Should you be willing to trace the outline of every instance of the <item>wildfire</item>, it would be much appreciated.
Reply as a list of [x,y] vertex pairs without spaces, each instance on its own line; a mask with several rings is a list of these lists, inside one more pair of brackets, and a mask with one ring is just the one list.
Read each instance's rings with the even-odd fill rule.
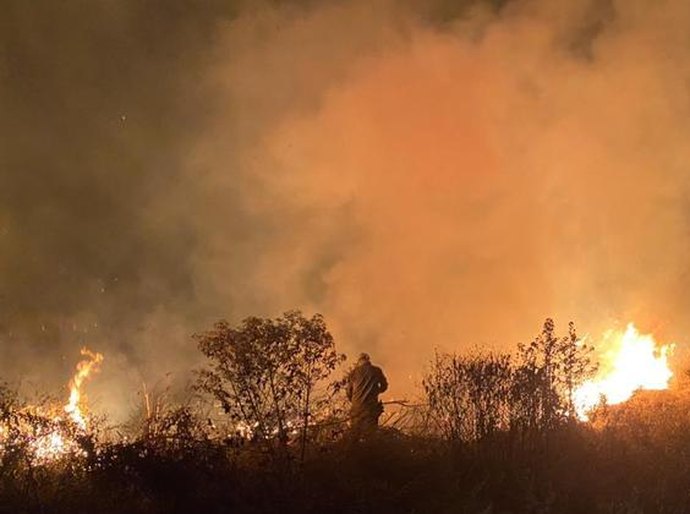
[[85,381],[90,375],[98,370],[103,358],[102,354],[92,352],[83,347],[80,354],[86,358],[77,363],[76,372],[69,383],[70,394],[68,402],[62,409],[67,415],[73,426],[66,424],[62,416],[42,412],[42,408],[34,406],[29,406],[21,411],[12,428],[0,424],[0,456],[14,438],[19,438],[28,442],[35,463],[42,464],[54,461],[68,454],[84,454],[75,436],[87,430],[87,421],[82,409],[83,400],[82,387]]
[[610,406],[627,401],[638,390],[666,390],[673,374],[668,365],[668,358],[673,349],[673,344],[658,346],[652,335],[640,334],[633,324],[629,323],[625,331],[609,331],[604,337],[602,346],[606,349],[601,357],[599,376],[585,383],[575,391],[575,404],[578,416],[581,420],[586,421],[590,412],[603,401]]
[[36,437],[31,443],[31,447],[34,459],[38,463],[46,463],[54,460],[61,456],[71,452],[78,452],[78,445],[71,439],[67,437],[58,429],[54,430],[44,435]]
[[81,361],[77,364],[77,371],[71,380],[69,385],[70,391],[69,402],[65,405],[64,410],[69,416],[71,420],[79,426],[82,430],[86,430],[86,421],[80,407],[80,403],[82,398],[81,387],[85,380],[89,377],[92,372],[98,371],[100,363],[103,361],[103,354],[92,352],[86,348],[81,348],[81,355],[88,358]]

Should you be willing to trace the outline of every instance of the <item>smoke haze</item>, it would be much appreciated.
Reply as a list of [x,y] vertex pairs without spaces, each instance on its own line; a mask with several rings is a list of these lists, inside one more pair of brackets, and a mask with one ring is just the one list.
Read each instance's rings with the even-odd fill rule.
[[476,345],[504,349],[533,336],[548,315],[563,329],[570,319],[591,335],[629,320],[667,340],[683,343],[690,324],[685,314],[690,306],[688,234],[690,7],[686,2],[600,1],[424,2],[418,1],[268,2],[175,1],[11,2],[0,16],[0,303],[2,376],[58,385],[65,384],[83,343],[105,354],[102,374],[88,388],[110,409],[124,413],[139,382],[162,379],[169,371],[180,381],[200,360],[190,336],[222,316],[234,322],[248,315],[275,316],[290,308],[323,313],[342,351],[367,351],[392,376],[391,396],[409,396],[434,348],[459,351]]

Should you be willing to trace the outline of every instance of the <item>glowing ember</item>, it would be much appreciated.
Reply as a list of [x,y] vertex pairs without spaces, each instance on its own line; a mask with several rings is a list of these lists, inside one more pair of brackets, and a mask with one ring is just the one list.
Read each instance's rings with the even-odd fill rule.
[[581,420],[588,421],[588,414],[603,400],[606,404],[613,405],[625,402],[638,390],[666,390],[673,374],[668,365],[668,357],[673,348],[672,344],[658,347],[652,336],[640,334],[631,322],[623,333],[610,331],[604,337],[603,345],[606,349],[601,357],[599,377],[587,382],[575,391],[575,404],[578,416]]
[[103,354],[92,352],[83,347],[80,354],[88,358],[81,361],[77,364],[77,371],[70,382],[70,395],[68,403],[64,408],[65,412],[69,415],[71,420],[77,424],[82,430],[86,430],[86,421],[81,410],[80,404],[82,396],[81,391],[81,387],[84,382],[92,372],[98,371],[98,367],[103,360]]
[[55,430],[47,434],[37,437],[31,443],[32,452],[36,463],[43,463],[51,461],[64,454],[69,452],[70,448],[66,439],[59,430]]

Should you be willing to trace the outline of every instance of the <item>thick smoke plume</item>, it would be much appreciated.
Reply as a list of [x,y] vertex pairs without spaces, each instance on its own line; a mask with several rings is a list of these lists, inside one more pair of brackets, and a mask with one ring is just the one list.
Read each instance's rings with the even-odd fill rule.
[[461,349],[477,345],[504,348],[533,335],[547,315],[564,325],[571,318],[590,334],[627,320],[681,343],[688,330],[688,215],[690,6],[680,0],[640,1],[385,2],[228,3],[218,1],[16,2],[0,18],[0,199],[2,366],[5,374],[62,380],[84,342],[106,355],[102,375],[92,386],[104,404],[123,406],[137,382],[173,372],[180,381],[200,359],[189,336],[222,316],[234,321],[251,314],[273,316],[289,308],[323,312],[342,350],[369,352],[392,376],[392,395],[408,395],[434,348]]

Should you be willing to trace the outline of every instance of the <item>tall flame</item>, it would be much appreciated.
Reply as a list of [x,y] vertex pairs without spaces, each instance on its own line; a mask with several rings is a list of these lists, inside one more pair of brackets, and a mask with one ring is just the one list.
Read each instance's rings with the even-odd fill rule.
[[653,336],[639,333],[633,324],[629,323],[625,331],[609,331],[604,337],[603,344],[606,349],[601,357],[599,377],[585,383],[575,391],[575,406],[579,418],[584,421],[588,420],[588,415],[602,400],[609,405],[619,404],[626,401],[638,390],[666,390],[673,374],[668,365],[668,358],[673,349],[673,344],[658,346]]
[[[40,407],[28,406],[24,411],[31,415],[27,418],[20,416],[16,418],[14,430],[19,432],[19,438],[26,437],[32,456],[33,462],[37,464],[48,464],[68,454],[79,455],[85,455],[84,450],[77,441],[73,427],[65,426],[63,418],[59,415],[49,417],[44,414]],[[100,353],[92,352],[82,347],[81,354],[86,358],[81,360],[76,367],[76,371],[69,383],[70,393],[69,400],[63,409],[71,421],[76,425],[77,431],[85,431],[87,427],[87,422],[82,409],[84,400],[81,389],[85,381],[90,375],[98,370],[103,357]],[[6,423],[0,423],[0,459],[9,443],[16,444],[10,440],[12,436]],[[31,421],[34,416],[45,419],[43,422],[35,424]],[[55,414],[51,409],[50,414]]]
[[82,394],[81,389],[82,385],[92,372],[97,372],[100,364],[103,360],[103,355],[96,352],[92,352],[86,348],[81,348],[81,355],[87,358],[80,361],[77,365],[75,374],[70,381],[69,385],[70,391],[69,402],[64,406],[64,411],[69,415],[70,419],[82,429],[86,429],[86,422],[81,407]]

